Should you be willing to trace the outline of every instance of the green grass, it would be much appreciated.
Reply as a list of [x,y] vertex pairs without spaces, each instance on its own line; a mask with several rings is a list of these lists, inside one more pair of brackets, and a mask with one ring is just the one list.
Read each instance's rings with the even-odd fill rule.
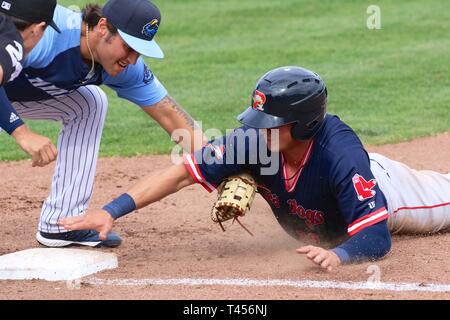
[[[257,79],[268,70],[283,65],[301,65],[318,72],[325,80],[329,93],[329,111],[338,115],[356,131],[365,143],[380,144],[395,142],[447,131],[450,127],[450,59],[450,13],[447,0],[424,1],[420,0],[382,0],[375,2],[381,9],[382,30],[368,30],[366,26],[367,8],[370,2],[343,0],[304,1],[300,0],[155,0],[163,13],[163,20],[157,40],[167,56],[164,60],[147,59],[148,64],[176,100],[196,119],[202,121],[204,129],[217,128],[223,131],[238,125],[234,118],[250,103],[250,94]],[[114,92],[108,91],[110,106],[101,147],[101,156],[128,156],[143,154],[169,152],[173,145],[165,132],[138,108],[123,100],[116,98]],[[6,134],[0,134],[0,159],[14,160],[26,157]],[[33,129],[56,139],[59,127],[54,123],[28,121]],[[58,3],[81,5],[89,1],[63,1]]]

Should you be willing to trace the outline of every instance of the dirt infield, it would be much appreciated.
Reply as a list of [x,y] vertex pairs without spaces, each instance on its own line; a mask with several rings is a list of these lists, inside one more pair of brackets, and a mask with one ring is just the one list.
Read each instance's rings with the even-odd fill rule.
[[[450,292],[432,292],[381,290],[366,289],[362,290],[330,288],[330,281],[341,282],[365,282],[378,271],[382,283],[417,283],[419,287],[426,288],[429,284],[450,285],[450,234],[427,236],[394,236],[393,249],[385,259],[377,262],[342,267],[334,272],[326,273],[314,267],[304,258],[296,254],[295,250],[300,244],[285,234],[274,219],[267,204],[259,196],[252,210],[242,221],[256,235],[252,237],[237,225],[229,225],[225,234],[210,219],[210,208],[215,196],[207,193],[199,186],[192,186],[162,201],[126,217],[116,223],[115,229],[124,239],[122,246],[115,250],[119,258],[119,269],[103,272],[74,285],[63,282],[27,281],[0,281],[0,299],[418,299],[450,299]],[[41,204],[49,190],[53,166],[41,169],[32,168],[29,161],[0,164],[1,179],[0,192],[1,221],[0,228],[0,255],[39,246],[34,239]],[[100,206],[125,190],[142,176],[171,165],[169,156],[149,157],[100,159],[92,206]],[[368,148],[372,152],[378,152],[418,169],[431,169],[443,172],[450,172],[450,133],[435,137],[419,139],[411,142]],[[285,285],[276,286],[200,284],[194,282],[182,284],[157,284],[154,280],[183,279],[250,279],[264,281],[279,279],[296,281],[311,280],[322,288],[302,288]],[[99,279],[108,280],[135,279],[126,283],[111,285],[99,283]]]

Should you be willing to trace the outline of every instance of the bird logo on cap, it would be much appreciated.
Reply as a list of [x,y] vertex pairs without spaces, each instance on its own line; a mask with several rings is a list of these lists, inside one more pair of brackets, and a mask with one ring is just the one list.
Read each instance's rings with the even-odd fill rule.
[[157,32],[159,27],[159,23],[158,19],[153,19],[152,21],[146,24],[143,28],[142,32],[143,34],[151,39],[155,36]]
[[263,107],[266,101],[266,98],[265,94],[257,90],[255,90],[253,98],[253,109],[255,110],[264,111],[264,109]]

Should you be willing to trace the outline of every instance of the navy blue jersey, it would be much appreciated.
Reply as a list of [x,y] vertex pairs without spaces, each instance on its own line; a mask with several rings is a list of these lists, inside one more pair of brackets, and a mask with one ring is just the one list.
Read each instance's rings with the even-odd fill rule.
[[3,129],[10,134],[19,126],[23,125],[23,122],[20,118],[8,99],[5,91],[2,86],[8,82],[14,80],[19,75],[22,70],[22,63],[25,53],[23,47],[23,41],[16,27],[7,17],[0,15],[0,64],[3,72],[3,76],[0,80],[0,131]]
[[22,69],[22,62],[24,55],[23,45],[23,41],[20,35],[15,26],[9,19],[4,16],[0,16],[0,64],[3,70],[3,77],[0,81],[0,85],[4,84],[18,76]]
[[83,60],[80,50],[80,40],[82,21],[81,14],[58,5],[55,11],[54,20],[61,30],[59,34],[52,28],[47,28],[43,37],[36,47],[29,54],[23,62],[24,69],[16,79],[5,86],[6,93],[12,102],[37,101],[45,100],[67,94],[81,86],[105,84],[115,90],[119,97],[126,99],[142,107],[149,106],[159,102],[167,95],[167,91],[145,64],[141,56],[135,65],[130,65],[123,71],[115,77],[109,76],[100,64],[96,67],[94,74],[90,74],[90,67]]
[[[186,157],[185,162],[195,181],[202,184],[210,193],[226,177],[244,171],[251,173],[258,183],[258,191],[270,205],[280,225],[293,237],[326,247],[335,246],[364,229],[388,218],[385,199],[370,169],[369,157],[357,135],[336,116],[327,115],[324,125],[311,142],[302,160],[297,175],[293,177],[287,177],[282,153],[270,153],[263,138],[258,130],[245,127],[238,128],[232,134],[216,140],[194,154]],[[264,173],[262,169],[267,169],[273,161],[278,163],[276,170],[270,174]],[[270,163],[265,162],[264,151],[272,159]],[[286,180],[291,178],[295,181],[289,189]]]

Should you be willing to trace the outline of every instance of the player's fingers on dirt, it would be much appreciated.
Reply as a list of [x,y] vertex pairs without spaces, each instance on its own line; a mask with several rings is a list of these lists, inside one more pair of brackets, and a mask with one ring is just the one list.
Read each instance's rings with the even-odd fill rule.
[[308,245],[310,246],[304,246],[297,249],[295,250],[299,253],[305,254],[309,252],[310,252],[310,250],[314,247],[312,246]]
[[321,252],[319,248],[315,247],[314,247],[307,253],[307,257],[312,260],[315,259],[316,256],[320,254],[320,252]]
[[321,265],[321,264],[325,259],[326,261],[327,256],[326,252],[320,251],[313,260],[316,264]]
[[331,260],[329,257],[325,259],[321,262],[320,266],[324,269],[328,270],[328,269],[331,265]]

